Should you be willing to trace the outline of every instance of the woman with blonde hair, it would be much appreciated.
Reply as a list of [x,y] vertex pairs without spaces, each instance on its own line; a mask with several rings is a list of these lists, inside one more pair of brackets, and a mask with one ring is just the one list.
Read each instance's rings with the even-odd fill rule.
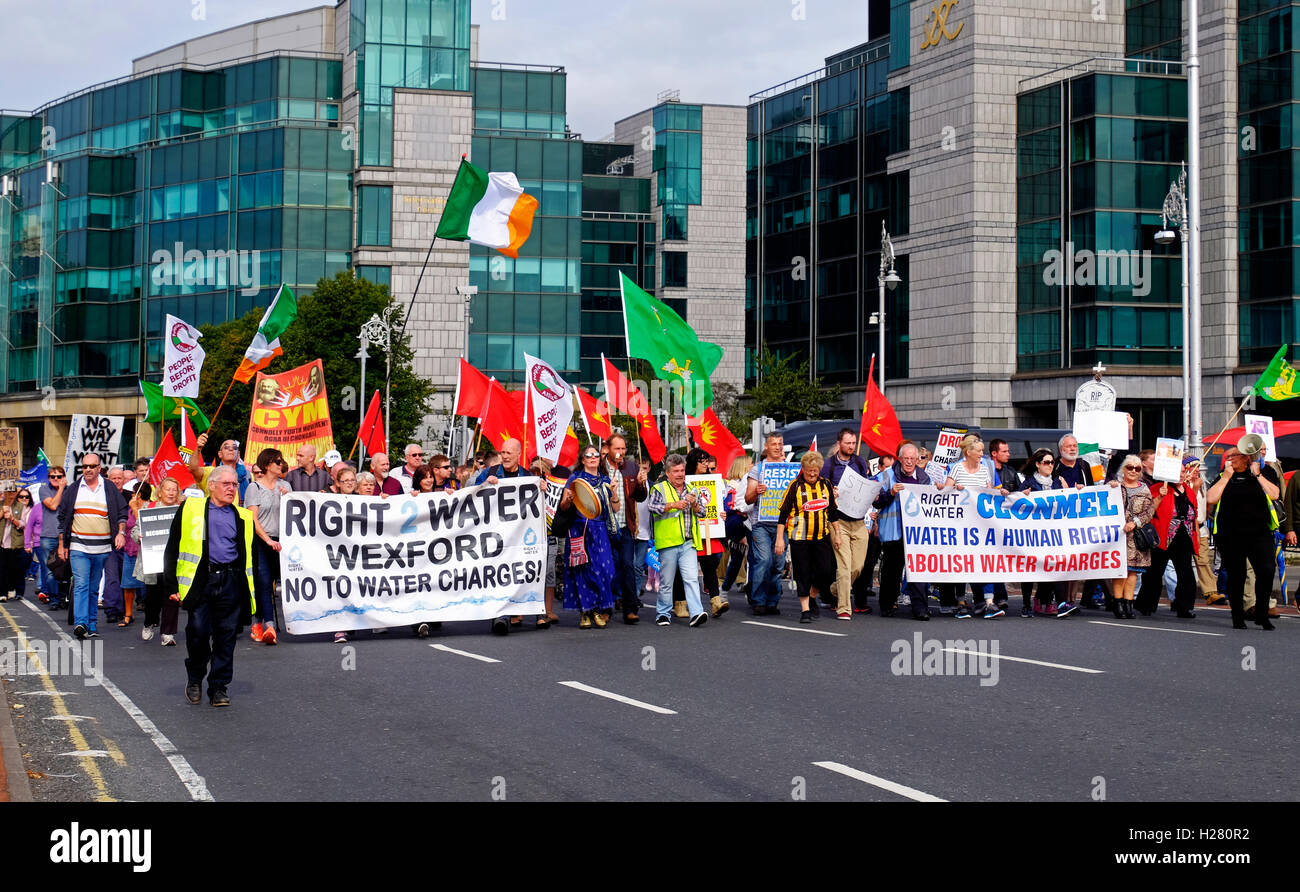
[[1135,592],[1139,578],[1151,564],[1151,552],[1136,547],[1134,531],[1142,528],[1150,521],[1155,511],[1152,494],[1142,479],[1143,466],[1138,455],[1130,455],[1125,458],[1121,467],[1121,488],[1123,495],[1125,518],[1124,529],[1127,541],[1128,574],[1126,579],[1117,581],[1113,587],[1115,602],[1113,608],[1115,616],[1131,619],[1135,617],[1134,606]]
[[32,514],[33,501],[31,492],[26,489],[19,489],[12,503],[3,508],[3,532],[0,536],[0,547],[3,551],[2,581],[0,581],[0,601],[17,601],[23,599],[27,570],[32,558],[25,541],[25,528]]
[[726,477],[728,492],[724,500],[726,537],[728,544],[727,564],[722,590],[727,593],[738,580],[745,568],[749,539],[749,516],[752,506],[745,499],[745,477],[753,466],[753,458],[747,455],[741,455],[732,461]]
[[[143,641],[153,640],[155,633],[161,633],[161,646],[176,646],[175,638],[178,628],[180,605],[177,581],[174,574],[174,568],[164,568],[162,573],[145,575],[144,623],[141,635]],[[146,504],[142,502],[138,489],[130,505],[133,516],[138,518],[139,509],[179,506],[184,498],[178,480],[173,477],[166,477],[151,494],[154,498]],[[139,530],[138,521],[134,529]]]
[[[973,434],[969,434],[961,440],[962,460],[953,465],[939,489],[953,487],[960,490],[968,487],[985,488],[999,488],[1004,497],[1008,491],[997,486],[989,467],[983,460],[985,448],[981,438]],[[972,591],[983,594],[985,602],[983,612],[984,619],[994,619],[1006,614],[995,602],[991,585],[971,581],[956,583],[956,591],[959,601],[958,618],[969,618],[973,613],[965,599],[965,590],[968,583]]]

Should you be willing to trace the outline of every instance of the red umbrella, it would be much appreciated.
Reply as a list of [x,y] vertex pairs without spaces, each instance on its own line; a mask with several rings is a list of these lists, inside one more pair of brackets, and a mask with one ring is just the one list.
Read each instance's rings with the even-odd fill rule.
[[[1296,434],[1300,434],[1300,421],[1278,421],[1274,420],[1273,425],[1275,438]],[[1225,443],[1234,443],[1247,434],[1245,427],[1237,427],[1225,431],[1219,437],[1219,441]],[[1207,445],[1215,441],[1215,435],[1210,435],[1203,438],[1203,442]]]

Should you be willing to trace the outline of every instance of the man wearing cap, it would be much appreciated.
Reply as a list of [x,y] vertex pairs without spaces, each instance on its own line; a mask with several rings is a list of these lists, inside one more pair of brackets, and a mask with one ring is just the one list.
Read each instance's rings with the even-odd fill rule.
[[190,613],[186,629],[187,658],[185,662],[187,673],[186,697],[191,704],[201,703],[203,678],[207,675],[209,703],[214,707],[229,706],[228,688],[233,678],[233,656],[239,628],[250,620],[254,611],[253,556],[254,519],[251,511],[233,504],[239,483],[235,470],[223,465],[214,469],[208,479],[209,499],[186,499],[172,523],[165,551],[165,566],[174,568],[181,606]]
[[[242,501],[247,488],[252,479],[247,469],[239,458],[239,440],[224,440],[218,450],[219,466],[229,467],[236,473],[238,486],[237,498]],[[190,459],[190,469],[193,473],[196,485],[206,491],[213,467],[205,467],[202,451],[209,439],[210,429],[197,436],[196,441],[198,447]]]
[[296,455],[298,466],[288,472],[284,480],[294,492],[328,492],[333,481],[325,466],[316,464],[316,446],[309,444],[299,445]]

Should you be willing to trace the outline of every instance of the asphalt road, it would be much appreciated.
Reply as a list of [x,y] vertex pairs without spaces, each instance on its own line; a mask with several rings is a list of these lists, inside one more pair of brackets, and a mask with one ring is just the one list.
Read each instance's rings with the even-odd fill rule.
[[[1292,677],[1300,659],[1300,619],[1282,617],[1275,632],[1232,631],[1227,611],[1201,608],[1195,621],[1178,621],[1165,611],[1150,619],[1118,621],[1097,610],[1066,619],[1006,617],[998,620],[939,618],[926,623],[874,615],[800,626],[790,610],[780,618],[752,618],[742,605],[700,628],[654,626],[649,608],[638,626],[581,631],[571,612],[553,629],[492,636],[484,623],[450,624],[423,641],[403,629],[337,646],[326,636],[284,637],[274,648],[240,637],[229,710],[187,704],[183,648],[141,641],[139,622],[127,631],[101,623],[104,685],[85,685],[81,676],[0,673],[36,801],[214,799],[218,801],[441,800],[901,801],[931,798],[955,801],[1219,801],[1295,800],[1298,714]],[[38,651],[67,636],[62,619],[30,601],[0,605],[0,643]],[[996,648],[997,657],[934,675],[907,654],[919,635],[947,652]],[[898,673],[899,664],[922,668],[922,675]]]

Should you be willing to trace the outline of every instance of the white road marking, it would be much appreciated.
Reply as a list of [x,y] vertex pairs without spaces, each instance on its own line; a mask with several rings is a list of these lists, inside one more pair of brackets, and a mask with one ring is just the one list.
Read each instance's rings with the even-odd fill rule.
[[105,750],[80,750],[56,754],[60,756],[79,757],[104,758],[111,758],[111,754]]
[[944,652],[960,653],[978,657],[1012,661],[1091,674],[1103,674],[1103,670],[1080,667],[997,654],[953,648],[943,648]]
[[[131,699],[105,675],[101,672],[95,676],[98,682],[135,722],[165,757],[194,801],[215,801],[207,787],[204,778],[198,774],[172,743]],[[24,601],[26,605],[38,616],[61,638],[75,644],[74,639],[63,630],[34,604]]]
[[747,624],[765,628],[788,630],[837,637],[848,637],[843,633],[837,633],[824,631],[813,629],[808,629],[797,626],[782,624],[758,622],[751,620],[743,620],[741,624]]
[[94,717],[90,716],[67,714],[69,715],[57,715],[44,717],[43,721],[58,721],[75,722],[85,720],[95,720]]
[[499,660],[465,651],[456,649],[440,644],[431,644],[429,647],[442,651],[470,658],[488,663],[499,663]]
[[630,705],[663,715],[676,715],[675,711],[640,701],[574,681],[562,681],[558,684]]
[[925,802],[945,802],[945,800],[906,786],[872,775],[833,761],[819,761],[812,764],[916,801]]
[[67,692],[66,691],[39,691],[15,692],[14,696],[20,698],[26,697],[47,696],[68,696],[79,692],[73,691]]
[[1119,623],[1103,621],[1087,621],[1090,623],[1132,629],[1139,629],[1168,632],[1173,632],[1214,637],[1226,637],[1221,633],[1213,633],[1190,630],[1158,627],[1128,623]]

